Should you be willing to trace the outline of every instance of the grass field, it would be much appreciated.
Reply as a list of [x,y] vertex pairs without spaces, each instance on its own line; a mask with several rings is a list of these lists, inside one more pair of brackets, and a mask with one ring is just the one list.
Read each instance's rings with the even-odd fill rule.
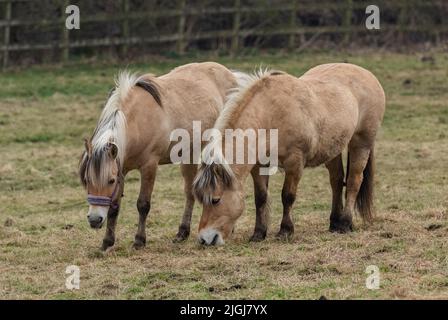
[[[296,55],[265,55],[235,59],[212,58],[230,67],[248,71],[261,64],[299,75],[318,63],[346,61],[364,66],[376,74],[385,88],[387,99],[387,110],[377,145],[376,208],[377,216],[373,226],[363,226],[359,217],[355,219],[355,232],[344,235],[329,233],[330,188],[326,169],[322,167],[306,171],[300,185],[293,215],[296,227],[295,238],[288,243],[275,240],[281,217],[280,193],[283,176],[279,173],[270,180],[273,213],[267,240],[261,243],[248,243],[256,219],[251,184],[248,180],[247,211],[239,221],[233,238],[222,248],[201,248],[195,242],[200,208],[195,206],[192,235],[186,243],[172,244],[180,220],[184,202],[180,172],[176,166],[159,166],[148,226],[148,243],[144,250],[136,251],[131,248],[138,217],[135,205],[139,186],[137,173],[129,174],[117,227],[117,243],[112,251],[105,254],[98,250],[105,230],[91,230],[86,219],[85,193],[77,179],[77,162],[83,147],[82,138],[90,135],[113,82],[113,76],[123,65],[116,63],[78,63],[64,67],[39,67],[0,73],[0,299],[90,299],[94,298],[219,299],[237,298],[296,299],[317,299],[322,296],[332,299],[385,298],[448,298],[448,55],[434,53],[434,63],[421,61],[420,56],[386,53],[333,54],[323,53]],[[130,69],[161,74],[178,65],[207,57],[174,59],[147,57],[139,63],[129,65]],[[79,265],[81,273],[80,289],[71,291],[65,288],[66,266]],[[370,290],[365,287],[367,265],[377,265],[380,270],[380,290]]]

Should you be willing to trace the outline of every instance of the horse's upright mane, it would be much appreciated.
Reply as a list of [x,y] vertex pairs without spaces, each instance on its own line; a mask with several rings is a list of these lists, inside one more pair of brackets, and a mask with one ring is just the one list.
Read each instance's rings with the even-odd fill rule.
[[284,74],[280,71],[271,70],[267,68],[264,69],[260,67],[260,68],[251,74],[247,74],[242,72],[235,71],[233,72],[237,80],[237,87],[230,92],[227,96],[227,100],[223,109],[216,121],[214,127],[215,128],[221,131],[229,127],[230,122],[241,110],[246,105],[242,104],[244,99],[249,93],[251,88],[257,83],[261,80],[269,76],[273,75]]
[[132,88],[139,87],[151,94],[156,102],[161,106],[161,96],[157,85],[153,80],[146,77],[133,74],[126,70],[119,72],[115,80],[115,87],[111,92],[109,97],[101,114],[91,139],[88,143],[90,146],[90,155],[86,152],[82,155],[80,165],[80,176],[81,180],[85,185],[88,179],[92,184],[99,186],[104,185],[108,181],[109,168],[107,168],[107,149],[110,143],[117,145],[117,156],[118,160],[122,165],[124,158],[124,154],[126,146],[126,118],[121,108],[122,105],[130,93]]

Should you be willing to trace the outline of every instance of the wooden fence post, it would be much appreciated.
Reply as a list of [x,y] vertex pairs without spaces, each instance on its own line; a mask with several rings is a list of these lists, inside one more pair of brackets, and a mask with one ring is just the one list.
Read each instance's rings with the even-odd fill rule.
[[290,50],[293,50],[295,46],[296,32],[297,24],[296,26],[297,14],[297,0],[292,0],[292,8],[290,18],[290,26],[289,45],[288,45]]
[[[62,49],[61,54],[61,59],[64,63],[68,61],[69,59],[69,30],[66,26],[65,22],[62,23],[61,38],[61,45]],[[66,17],[66,13],[65,11],[67,7],[69,4],[69,0],[62,0],[61,16],[62,18]]]
[[231,56],[233,56],[238,52],[239,48],[239,32],[240,28],[241,12],[241,1],[239,0],[235,0],[234,4],[235,8],[234,18],[233,25],[232,35],[231,52]]
[[344,17],[343,21],[343,25],[346,29],[344,33],[344,41],[343,41],[345,45],[348,45],[350,41],[351,32],[350,28],[351,26],[351,22],[353,11],[353,0],[346,0],[346,5]]
[[130,34],[129,23],[128,12],[129,14],[129,0],[122,0],[122,9],[125,15],[122,26],[122,32],[124,39],[124,43],[122,47],[122,55],[125,56],[127,55],[129,47],[129,38]]
[[398,40],[400,43],[404,43],[404,41],[405,35],[404,37],[406,27],[406,23],[408,23],[408,16],[409,10],[408,3],[404,2],[401,5],[400,11],[398,19],[398,29],[399,31]]
[[5,4],[5,16],[4,20],[6,21],[6,24],[4,28],[4,43],[3,58],[3,62],[2,64],[3,68],[6,68],[8,64],[9,57],[9,53],[8,48],[10,40],[10,23],[12,12],[12,5],[11,1],[7,1]]
[[185,43],[185,33],[186,13],[185,14],[186,1],[184,0],[180,0],[179,3],[179,9],[180,13],[179,17],[178,30],[177,51],[179,55],[181,55],[185,53],[186,44]]

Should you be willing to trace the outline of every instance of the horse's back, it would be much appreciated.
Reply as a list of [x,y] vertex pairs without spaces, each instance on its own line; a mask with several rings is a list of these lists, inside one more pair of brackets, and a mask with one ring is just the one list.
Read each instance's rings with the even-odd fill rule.
[[[298,147],[302,150],[308,166],[315,166],[330,160],[339,154],[346,145],[355,137],[367,133],[368,143],[372,142],[383,116],[384,110],[384,93],[377,79],[368,71],[358,66],[347,64],[328,64],[315,67],[299,78],[287,74],[271,76],[264,80],[262,95],[255,102],[269,101],[274,108],[270,108],[271,116],[279,129],[279,138],[284,140],[284,146],[290,146],[298,143]],[[285,154],[289,153],[284,150]]]
[[[199,63],[191,63],[177,67],[167,74],[158,78],[160,79],[169,81],[186,80],[198,86],[214,86],[220,90],[227,90],[234,87],[236,85],[235,78],[232,72],[224,66],[215,62],[203,62]],[[223,93],[225,97],[226,92]]]
[[202,63],[192,63],[177,67],[167,74],[157,78],[162,88],[165,88],[166,96],[166,101],[164,111],[171,130],[179,128],[186,129],[191,137],[193,134],[193,122],[201,121],[201,130],[212,128],[225,103],[227,92],[236,86],[236,80],[232,72],[225,67],[217,63],[211,62],[204,62]]
[[306,81],[313,82],[319,81],[335,85],[341,88],[342,90],[355,97],[358,110],[358,115],[357,124],[355,132],[358,136],[362,136],[369,140],[369,143],[372,144],[383,118],[385,110],[385,94],[383,89],[377,78],[369,71],[359,66],[347,63],[335,63],[320,65],[306,72],[301,78]]
[[360,119],[365,116],[374,117],[380,121],[383,117],[385,109],[385,94],[381,85],[375,75],[366,69],[356,65],[348,63],[333,63],[329,64],[325,64],[314,67],[304,74],[301,78],[306,81],[317,81],[333,83],[347,91],[351,92],[358,102],[359,113]]
[[184,113],[187,117],[190,115],[202,120],[201,116],[207,115],[207,122],[213,123],[219,112],[223,107],[228,91],[236,86],[236,79],[232,72],[222,65],[214,62],[204,62],[200,63],[192,63],[177,67],[167,74],[158,77],[159,82],[165,87],[170,89],[171,107],[177,113]]

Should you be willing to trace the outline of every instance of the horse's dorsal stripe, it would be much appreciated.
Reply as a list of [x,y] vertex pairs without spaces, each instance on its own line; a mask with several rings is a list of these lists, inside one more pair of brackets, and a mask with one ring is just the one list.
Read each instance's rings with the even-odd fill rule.
[[162,107],[161,95],[158,87],[156,83],[153,81],[146,79],[142,79],[138,81],[137,81],[135,85],[143,89],[153,96],[153,97],[158,104]]

